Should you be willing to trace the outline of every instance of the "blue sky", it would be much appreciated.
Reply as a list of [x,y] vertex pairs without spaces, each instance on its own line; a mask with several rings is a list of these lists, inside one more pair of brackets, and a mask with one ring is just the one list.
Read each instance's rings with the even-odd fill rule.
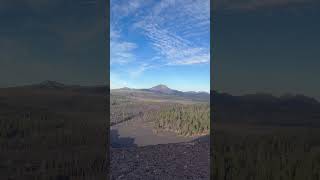
[[111,45],[110,64],[110,81],[112,89],[124,87],[139,88],[148,88],[160,84],[164,84],[171,88],[184,91],[209,91],[210,87],[210,25],[209,0],[124,0],[111,0],[110,47]]

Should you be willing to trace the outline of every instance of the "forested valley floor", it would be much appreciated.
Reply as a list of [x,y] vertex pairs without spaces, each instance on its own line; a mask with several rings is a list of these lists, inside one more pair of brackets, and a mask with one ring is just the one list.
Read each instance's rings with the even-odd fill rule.
[[188,99],[165,98],[163,95],[143,96],[136,95],[115,92],[110,98],[111,110],[111,140],[111,170],[110,174],[112,179],[205,179],[209,179],[210,169],[210,159],[209,155],[210,149],[209,137],[210,129],[210,111],[209,102],[201,101],[195,101]]
[[0,173],[0,179],[21,179],[30,180],[39,179],[43,180],[60,179],[104,179],[106,175],[108,160],[106,159],[107,143],[106,127],[107,105],[106,87],[64,87],[56,83],[46,82],[45,84],[23,87],[16,87],[0,89]]
[[320,180],[320,103],[312,98],[301,95],[297,95],[277,97],[267,94],[256,94],[240,96],[235,96],[216,93],[215,95],[212,109],[215,113],[212,124],[212,136],[213,157],[211,169],[214,180],[231,180],[235,179],[240,180]]

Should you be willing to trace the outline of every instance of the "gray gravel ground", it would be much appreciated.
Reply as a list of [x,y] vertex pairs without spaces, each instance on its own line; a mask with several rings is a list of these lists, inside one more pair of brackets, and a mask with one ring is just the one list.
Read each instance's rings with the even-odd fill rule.
[[209,139],[202,140],[200,141],[196,141],[185,143],[166,144],[145,146],[143,147],[117,148],[111,148],[110,154],[111,159],[110,176],[112,180],[183,180],[187,179],[198,180],[209,180],[210,172],[210,155],[209,157],[210,148]]

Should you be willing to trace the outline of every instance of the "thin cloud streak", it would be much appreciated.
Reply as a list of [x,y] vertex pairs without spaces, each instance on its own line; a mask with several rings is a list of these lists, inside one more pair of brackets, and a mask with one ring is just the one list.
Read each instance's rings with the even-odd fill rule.
[[111,64],[126,64],[130,62],[135,60],[136,58],[133,52],[132,51],[137,48],[137,45],[134,43],[126,41],[122,41],[119,32],[113,29],[111,29],[110,34],[110,48],[111,50],[110,54],[111,60]]
[[[204,63],[210,62],[208,56],[209,51],[209,47],[199,47],[198,45],[191,42],[186,38],[179,34],[175,29],[182,29],[186,27],[184,31],[185,36],[191,36],[195,27],[206,29],[208,32],[209,20],[209,1],[193,1],[187,2],[179,0],[173,1],[167,0],[169,1],[162,1],[153,8],[152,12],[141,20],[135,23],[134,27],[137,28],[142,29],[146,36],[150,39],[155,50],[167,60],[169,65],[186,65]],[[175,24],[168,29],[166,22],[171,22]],[[176,13],[177,15],[173,17],[172,13]],[[178,6],[180,10],[176,10]],[[169,10],[175,10],[173,12]]]
[[119,74],[112,72],[110,72],[110,89],[115,89],[127,86],[128,84],[125,80],[121,79],[121,76],[120,78]]
[[[166,72],[170,73],[176,69],[178,74],[188,70],[194,71],[194,69],[205,69],[209,66],[198,66],[198,64],[208,64],[210,60],[210,46],[209,42],[210,36],[210,0],[148,0],[111,0],[111,22],[110,26],[111,64],[111,79],[115,79],[121,82],[121,78],[113,78],[114,73],[119,75],[131,85],[135,83],[140,84],[148,84],[149,81],[162,81],[161,78],[165,79],[166,74],[162,77],[154,77],[156,72]],[[206,73],[201,72],[199,76]]]

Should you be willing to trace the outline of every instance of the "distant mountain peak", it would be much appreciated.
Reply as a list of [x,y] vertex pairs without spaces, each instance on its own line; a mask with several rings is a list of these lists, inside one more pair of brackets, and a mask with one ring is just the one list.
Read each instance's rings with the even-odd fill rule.
[[169,88],[165,85],[161,84],[158,85],[153,87],[148,90],[150,90],[156,92],[164,93],[166,94],[170,94],[176,91],[174,90]]
[[171,89],[166,86],[167,85],[160,84],[151,88],[152,89],[157,90],[162,89],[160,90],[168,89],[166,90]]

